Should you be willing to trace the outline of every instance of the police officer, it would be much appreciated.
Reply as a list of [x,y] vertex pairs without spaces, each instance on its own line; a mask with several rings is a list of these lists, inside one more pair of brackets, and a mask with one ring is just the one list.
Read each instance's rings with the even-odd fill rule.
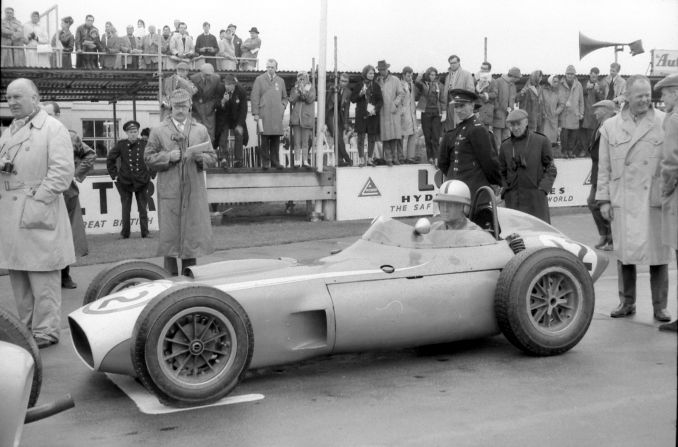
[[133,193],[135,195],[138,209],[141,234],[142,238],[149,237],[147,210],[147,188],[150,181],[150,175],[144,160],[145,141],[138,138],[140,125],[134,120],[126,122],[123,126],[128,138],[119,140],[109,153],[107,159],[107,171],[115,183],[121,198],[122,210],[122,226],[121,235],[123,239],[130,238],[130,213]]
[[463,181],[469,187],[472,198],[481,186],[501,185],[501,178],[497,154],[493,147],[490,134],[484,125],[474,114],[474,102],[479,98],[474,92],[461,89],[453,89],[450,93],[454,107],[454,111],[458,124],[453,130],[447,132],[443,138],[441,146],[438,166],[445,175],[448,180],[454,179]]

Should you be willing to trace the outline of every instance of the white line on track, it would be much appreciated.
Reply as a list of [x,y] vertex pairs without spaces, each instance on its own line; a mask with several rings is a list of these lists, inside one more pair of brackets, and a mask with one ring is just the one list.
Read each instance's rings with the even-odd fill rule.
[[254,401],[264,399],[264,395],[260,394],[252,394],[226,397],[214,403],[207,405],[184,408],[176,408],[166,406],[159,401],[157,397],[152,394],[130,376],[106,373],[106,376],[119,388],[132,399],[142,413],[154,415],[188,411],[203,408],[228,405]]

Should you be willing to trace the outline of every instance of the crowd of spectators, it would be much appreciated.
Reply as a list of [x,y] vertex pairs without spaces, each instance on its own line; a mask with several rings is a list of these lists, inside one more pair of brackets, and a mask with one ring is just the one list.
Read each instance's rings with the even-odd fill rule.
[[[603,99],[611,99],[620,107],[624,101],[625,86],[617,62],[610,65],[610,76],[602,76],[597,66],[592,68],[584,85],[578,80],[574,66],[568,65],[564,75],[545,76],[541,70],[533,70],[522,84],[520,68],[512,67],[503,75],[493,76],[491,62],[483,62],[476,73],[463,69],[459,55],[448,57],[448,70],[441,74],[432,66],[420,75],[407,65],[399,77],[391,73],[385,60],[363,68],[360,79],[352,83],[348,73],[340,76],[337,88],[331,88],[326,99],[326,126],[318,131],[329,150],[333,150],[335,92],[338,104],[338,147],[336,164],[340,166],[386,164],[437,163],[442,137],[458,125],[450,92],[456,88],[477,93],[476,115],[490,133],[496,151],[510,134],[506,118],[512,110],[519,108],[528,113],[528,129],[544,134],[555,148],[554,155],[568,158],[588,156],[588,146],[597,125],[591,106]],[[72,68],[72,56],[75,52],[75,67],[87,69],[158,69],[158,52],[165,56],[160,61],[164,69],[176,70],[176,74],[164,80],[163,118],[170,114],[167,99],[176,88],[185,89],[193,96],[193,117],[206,126],[222,164],[231,167],[244,167],[243,144],[247,144],[248,136],[242,108],[231,102],[243,100],[244,89],[239,87],[235,96],[232,89],[238,82],[233,75],[220,75],[214,72],[252,71],[258,69],[259,33],[256,27],[249,29],[250,37],[243,41],[236,33],[236,25],[230,24],[215,37],[209,22],[204,22],[201,33],[194,37],[189,34],[186,23],[178,19],[159,30],[140,19],[135,26],[127,25],[125,35],[119,35],[113,23],[107,21],[101,34],[91,14],[72,34],[73,18],[62,17],[60,30],[49,38],[37,12],[31,13],[31,20],[23,25],[15,18],[13,9],[7,6],[2,24],[2,66],[47,66]],[[280,117],[276,109],[274,123],[268,115],[260,117],[255,111],[261,100],[251,94],[252,114],[257,126],[267,124],[256,132],[261,140],[250,146],[262,147],[257,153],[264,167],[309,166],[313,162],[309,151],[315,146],[314,135],[317,94],[307,72],[299,72],[296,83],[288,92],[282,79],[275,79],[276,63],[268,75],[268,83],[280,97],[284,107]],[[281,128],[288,102],[289,107],[289,128]],[[351,103],[355,104],[355,117],[352,123],[349,117]],[[262,78],[255,90],[257,94],[267,85]],[[284,160],[278,160],[281,144],[287,154]],[[229,109],[238,119],[223,119]],[[228,147],[230,135],[235,147]],[[189,76],[191,69],[199,70]]]
[[180,62],[188,62],[196,68],[205,63],[211,64],[216,71],[256,70],[258,63],[258,54],[261,44],[257,27],[249,29],[249,38],[242,40],[236,33],[237,26],[233,23],[220,30],[218,38],[210,32],[211,24],[204,21],[202,33],[195,37],[188,32],[186,23],[178,19],[174,20],[174,30],[168,24],[159,29],[154,24],[146,27],[145,20],[139,19],[136,25],[126,24],[125,33],[119,31],[111,21],[105,22],[103,33],[94,25],[95,19],[93,15],[87,15],[83,24],[77,26],[74,33],[70,30],[75,21],[69,15],[60,20],[60,29],[50,36],[39,12],[32,12],[30,21],[23,24],[16,18],[12,7],[5,7],[5,16],[2,20],[2,52],[0,66],[5,67],[73,68],[72,56],[76,55],[75,67],[85,69],[157,69],[159,52],[163,68],[172,69]]

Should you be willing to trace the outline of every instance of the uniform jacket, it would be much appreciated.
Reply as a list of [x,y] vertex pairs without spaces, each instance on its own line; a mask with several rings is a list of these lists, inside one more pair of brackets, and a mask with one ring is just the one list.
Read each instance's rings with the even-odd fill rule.
[[469,187],[472,198],[481,186],[501,185],[501,177],[497,155],[493,147],[489,132],[485,127],[475,116],[471,117],[461,122],[453,131],[447,132],[443,138],[438,162],[438,166],[445,175],[447,180],[455,179],[463,181]]
[[263,122],[263,135],[283,135],[283,130],[282,122],[284,113],[288,102],[285,83],[280,77],[276,75],[271,79],[267,73],[263,73],[256,78],[252,88],[250,100],[251,102],[251,114],[260,118]]
[[382,141],[397,140],[402,139],[401,122],[401,110],[405,94],[399,79],[389,73],[385,79],[379,78],[378,82],[381,88],[383,104],[380,116],[380,133]]
[[[170,53],[175,56],[181,57],[185,57],[187,55],[195,53],[195,48],[193,38],[187,34],[184,36],[179,33],[174,33],[170,40]],[[185,42],[181,39],[185,36]]]
[[401,130],[403,136],[413,135],[417,126],[416,121],[416,105],[414,87],[414,83],[409,83],[404,80],[400,82],[405,93],[403,100],[403,105],[401,113]]
[[660,166],[660,173],[664,194],[662,198],[662,239],[665,245],[672,247],[674,250],[678,250],[678,112],[674,110],[672,114],[665,117],[663,124],[664,136]]
[[493,127],[500,128],[506,128],[506,118],[508,114],[507,108],[512,108],[514,106],[516,94],[516,88],[514,83],[509,80],[507,75],[502,75],[501,77],[495,80],[496,84],[497,94],[494,106]]
[[296,84],[290,91],[289,100],[291,105],[290,120],[290,126],[299,126],[303,128],[313,129],[315,122],[315,104],[316,94],[312,84],[308,83],[299,89]]
[[130,142],[127,138],[118,141],[115,145],[109,152],[107,158],[107,169],[108,173],[114,181],[117,181],[119,186],[129,190],[137,190],[145,188],[150,181],[150,176],[144,160],[144,151],[147,143],[144,140],[138,139],[134,142]]
[[559,127],[567,129],[579,129],[580,121],[580,116],[583,117],[584,113],[584,104],[583,87],[575,77],[571,88],[567,83],[566,78],[560,82],[558,90],[558,105],[557,112],[559,116]]
[[[363,80],[352,87],[351,102],[356,103],[355,114],[355,129],[359,134],[380,135],[379,124],[380,120],[379,116],[383,105],[383,101],[380,87],[378,83],[374,81],[370,82],[366,80]],[[375,111],[375,115],[369,115],[368,110],[368,104],[372,104]],[[363,95],[360,94],[364,85],[366,89]]]
[[550,218],[547,195],[551,190],[557,174],[556,166],[553,162],[551,143],[544,135],[527,130],[524,135],[517,138],[513,136],[503,141],[500,150],[499,158],[501,173],[505,184],[504,197],[507,207],[525,212],[550,223]]
[[443,124],[443,130],[448,131],[454,129],[458,123],[456,121],[456,117],[454,113],[454,108],[452,104],[450,104],[449,92],[454,89],[464,89],[470,91],[474,91],[475,88],[472,73],[459,67],[456,72],[448,71],[444,84],[443,93],[443,97],[446,105],[447,115],[446,121]]
[[62,193],[67,190],[73,178],[74,171],[73,150],[69,133],[61,123],[40,110],[32,120],[14,134],[7,128],[0,138],[0,154],[7,154],[14,164],[16,174],[0,174],[0,261],[0,268],[30,271],[50,271],[59,270],[75,262],[72,234],[67,211]]
[[605,121],[601,128],[598,180],[596,200],[610,203],[614,214],[611,224],[615,250],[621,262],[627,264],[659,265],[668,263],[670,259],[670,248],[661,242],[661,180],[657,174],[658,161],[661,153],[664,134],[662,127],[664,113],[652,108],[638,123],[634,123],[627,107],[621,113]]
[[[183,157],[185,148],[209,141],[207,128],[188,117],[183,133],[178,132],[171,117],[167,117],[160,125],[152,129],[145,152],[145,160],[149,168],[158,172],[157,180],[159,235],[158,255],[185,258],[193,258],[213,253],[212,233],[203,168],[204,163],[211,164],[216,161],[216,156],[210,146],[208,153],[203,154],[204,161],[189,160]],[[170,162],[170,151],[177,148],[182,149],[182,159],[177,162]]]
[[[417,81],[415,84],[415,99],[417,102],[417,110],[424,112],[428,107],[429,112],[433,108],[437,109],[437,114],[441,115],[444,110],[446,110],[446,101],[443,95],[444,87],[439,81],[429,82]],[[434,104],[430,107],[431,102]]]

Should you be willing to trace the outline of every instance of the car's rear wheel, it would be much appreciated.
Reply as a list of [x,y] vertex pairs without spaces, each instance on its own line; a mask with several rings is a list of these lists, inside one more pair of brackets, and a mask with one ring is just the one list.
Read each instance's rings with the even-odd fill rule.
[[40,393],[42,380],[42,364],[38,346],[30,332],[14,315],[0,308],[0,340],[9,343],[14,344],[24,349],[31,354],[34,361],[34,371],[28,405],[29,408],[34,407],[37,402]]
[[136,260],[128,260],[119,262],[110,266],[99,272],[91,282],[85,294],[83,301],[84,306],[103,297],[121,290],[135,286],[142,283],[162,279],[169,278],[170,274],[163,268],[155,264],[149,262]]
[[511,343],[528,354],[540,356],[556,355],[567,351],[576,345],[586,333],[593,315],[595,300],[593,282],[583,263],[571,253],[559,248],[533,248],[521,252],[511,259],[500,274],[495,295],[495,311],[498,324],[502,332]]
[[249,365],[253,350],[253,335],[251,323],[244,309],[232,297],[214,288],[198,285],[189,284],[171,288],[154,298],[144,309],[137,320],[132,335],[132,360],[138,379],[165,404],[176,406],[187,406],[204,405],[218,400],[227,395],[238,383]]

